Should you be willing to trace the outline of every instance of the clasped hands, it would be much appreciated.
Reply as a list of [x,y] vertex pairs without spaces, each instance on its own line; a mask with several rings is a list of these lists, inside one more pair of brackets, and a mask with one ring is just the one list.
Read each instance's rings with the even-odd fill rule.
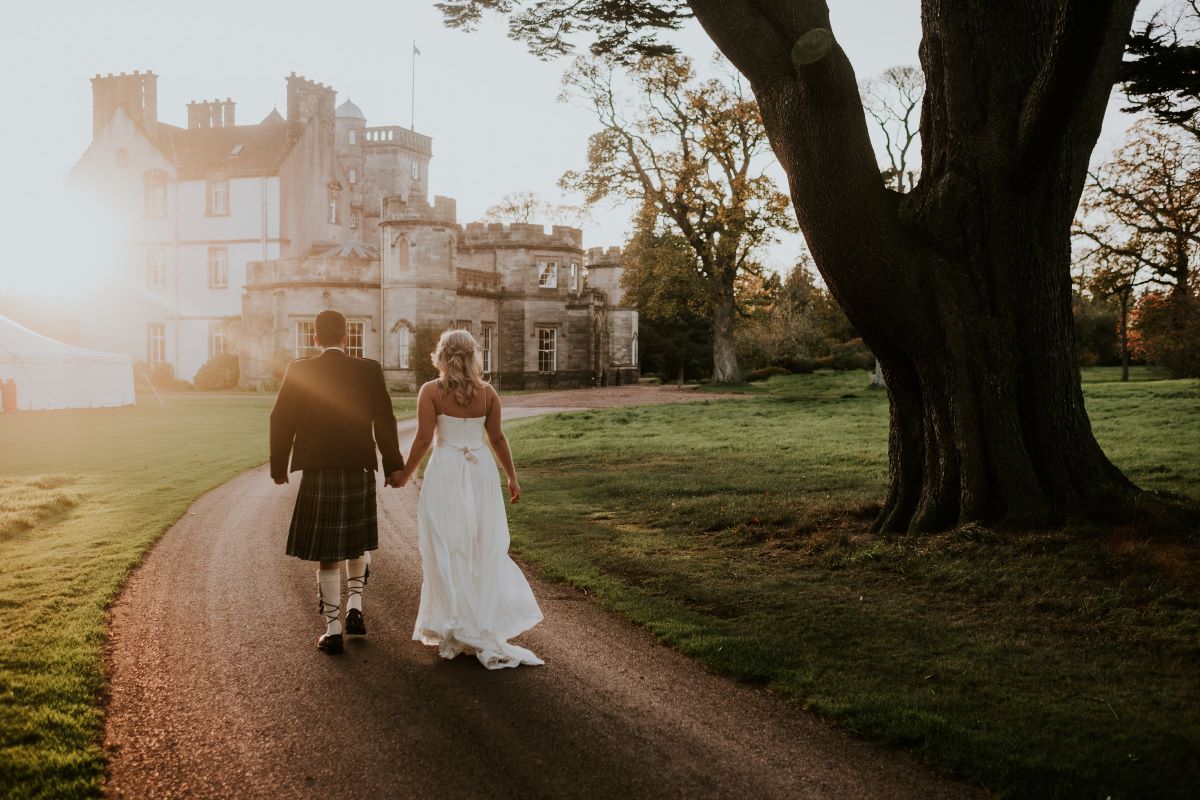
[[[385,486],[396,488],[403,488],[408,482],[411,476],[406,476],[403,470],[397,470],[388,474],[385,478]],[[277,485],[283,485],[289,483],[288,475],[278,476],[272,478]]]

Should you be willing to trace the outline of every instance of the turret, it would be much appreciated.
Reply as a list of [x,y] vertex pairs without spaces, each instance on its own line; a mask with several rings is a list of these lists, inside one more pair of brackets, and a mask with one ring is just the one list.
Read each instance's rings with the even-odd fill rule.
[[587,250],[587,285],[605,293],[609,306],[617,307],[623,305],[624,291],[621,285],[623,270],[621,258],[622,252],[620,247],[594,247]]

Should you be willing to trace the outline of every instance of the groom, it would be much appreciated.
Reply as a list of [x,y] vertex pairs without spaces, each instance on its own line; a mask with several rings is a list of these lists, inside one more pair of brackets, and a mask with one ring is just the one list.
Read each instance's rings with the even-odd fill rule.
[[326,621],[326,629],[316,646],[329,655],[343,652],[341,610],[341,570],[345,563],[348,594],[345,634],[366,634],[361,597],[369,574],[370,552],[378,547],[375,468],[378,445],[388,486],[398,487],[403,466],[394,413],[379,362],[346,354],[347,325],[343,314],[327,309],[315,317],[315,335],[321,354],[289,363],[270,417],[270,473],[276,484],[288,484],[290,471],[303,471],[285,553],[320,565],[317,572],[319,611]]

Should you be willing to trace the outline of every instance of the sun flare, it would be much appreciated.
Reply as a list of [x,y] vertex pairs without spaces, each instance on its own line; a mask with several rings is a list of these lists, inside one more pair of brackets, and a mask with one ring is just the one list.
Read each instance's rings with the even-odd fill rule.
[[[32,295],[44,299],[76,300],[86,296],[116,276],[119,264],[119,226],[110,207],[94,195],[83,190],[65,187],[52,192],[39,203],[28,205],[22,227],[26,235],[14,243],[9,258],[0,268],[0,290]],[[46,213],[44,209],[56,209],[55,214]]]

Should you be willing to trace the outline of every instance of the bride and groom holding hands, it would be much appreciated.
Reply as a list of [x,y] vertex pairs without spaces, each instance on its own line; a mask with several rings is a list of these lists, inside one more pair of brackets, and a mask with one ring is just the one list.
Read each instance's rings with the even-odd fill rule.
[[[534,653],[507,641],[541,621],[542,614],[524,575],[508,555],[509,533],[496,460],[506,473],[509,499],[517,503],[521,494],[508,444],[501,427],[501,403],[496,390],[483,380],[481,349],[468,331],[454,330],[443,333],[432,356],[440,377],[422,386],[418,395],[418,428],[406,461],[401,455],[394,413],[380,363],[346,354],[346,318],[336,311],[322,311],[315,319],[315,334],[321,354],[290,363],[270,417],[270,473],[277,485],[289,483],[289,471],[302,473],[287,541],[286,554],[317,563],[318,607],[327,627],[317,646],[328,655],[344,652],[343,637],[367,634],[362,598],[370,573],[371,552],[378,548],[375,468],[378,447],[387,487],[401,488],[410,481],[427,452],[432,451],[420,490],[417,530],[424,578],[413,638],[436,648],[445,659],[469,652],[490,669],[543,663]],[[343,569],[347,590],[345,622],[341,614]]]

